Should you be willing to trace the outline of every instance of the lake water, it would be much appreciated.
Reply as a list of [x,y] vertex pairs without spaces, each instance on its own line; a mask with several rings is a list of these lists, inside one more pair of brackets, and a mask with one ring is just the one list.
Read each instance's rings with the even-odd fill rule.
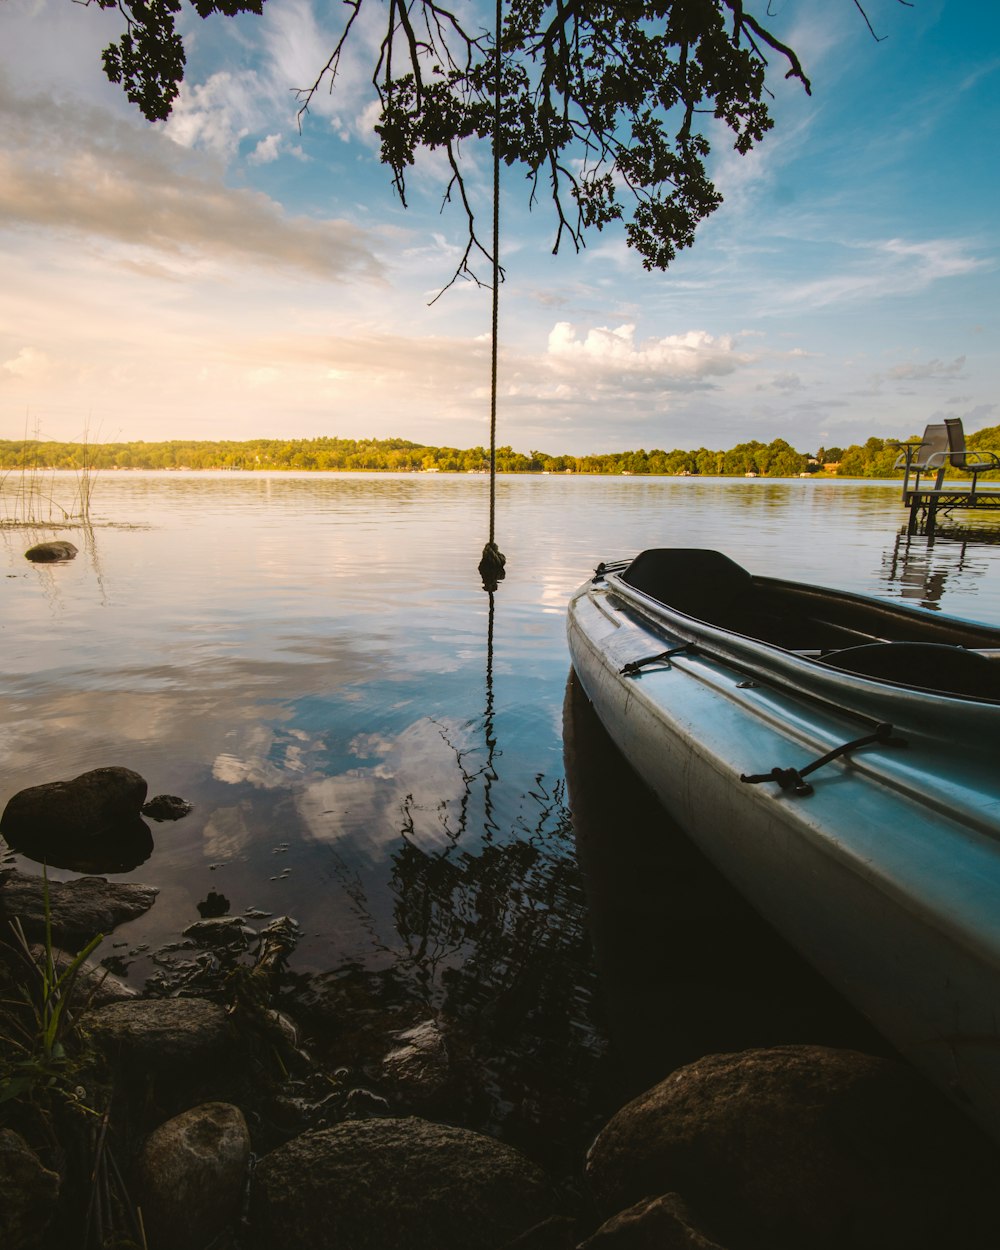
[[[598,984],[588,927],[593,925],[574,849],[563,748],[563,707],[569,666],[563,623],[568,596],[598,563],[656,545],[716,546],[753,571],[907,599],[933,609],[1000,624],[1000,545],[977,539],[905,537],[898,483],[524,476],[499,479],[496,535],[509,572],[495,596],[484,594],[475,568],[488,530],[488,479],[479,476],[107,473],[97,481],[88,528],[1,529],[5,578],[0,653],[1,804],[23,787],[118,763],[143,774],[152,794],[177,794],[195,805],[183,821],[154,825],[149,859],[118,878],[149,882],[161,891],[150,913],[107,938],[103,950],[137,981],[156,980],[171,957],[162,953],[213,894],[224,896],[231,915],[293,915],[303,935],[290,964],[301,994],[331,1037],[344,1037],[344,1016],[364,1008],[381,1029],[435,1012],[450,1021],[489,1078],[473,1121],[519,1140],[545,1119],[565,1121],[567,1104],[585,1119],[608,1052],[607,990]],[[65,566],[32,566],[22,554],[33,541],[70,538],[81,553]],[[596,754],[576,794],[612,787],[616,764]],[[56,475],[45,486],[67,502],[79,486],[72,474]],[[618,823],[634,821],[630,799],[618,798]]]

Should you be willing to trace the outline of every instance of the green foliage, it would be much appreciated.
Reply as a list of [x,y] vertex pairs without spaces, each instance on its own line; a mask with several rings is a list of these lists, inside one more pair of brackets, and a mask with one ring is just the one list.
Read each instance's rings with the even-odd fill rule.
[[[0,499],[5,493],[3,469],[21,466],[27,458],[37,470],[76,469],[85,451],[90,470],[139,469],[151,470],[345,471],[487,473],[490,453],[481,446],[465,449],[432,446],[401,439],[351,439],[323,437],[314,439],[261,439],[242,441],[184,441],[80,444],[51,441],[0,440]],[[496,449],[497,471],[507,473],[673,475],[795,477],[804,473],[831,472],[819,466],[836,464],[839,477],[892,478],[903,472],[894,468],[898,452],[894,441],[871,437],[862,445],[822,450],[812,460],[779,437],[766,444],[754,439],[727,449],[643,449],[575,456],[533,449],[526,454],[505,445]],[[1000,448],[1000,426],[969,435],[969,448]]]
[[[126,32],[104,50],[102,56],[105,73],[111,82],[122,86],[129,101],[137,105],[148,120],[166,120],[178,94],[186,63],[184,43],[176,28],[175,18],[182,8],[181,0],[95,0],[98,8],[119,10],[126,18]],[[262,13],[263,0],[190,0],[202,19],[214,13],[232,16],[241,12]]]
[[28,983],[20,986],[21,1003],[7,1002],[3,1013],[5,1046],[0,1062],[0,1104],[19,1098],[33,1099],[42,1094],[55,1094],[68,1102],[79,1103],[76,1080],[80,1064],[73,1052],[77,1049],[73,1023],[68,1004],[81,967],[104,937],[99,934],[61,969],[57,965],[52,936],[47,877],[46,873],[44,895],[45,933],[42,951],[36,956],[17,919],[11,925],[15,941],[28,973]]
[[[452,9],[430,0],[346,0],[342,33],[312,86],[301,93],[303,113],[321,86],[332,86],[359,14],[381,8],[382,37],[373,56],[371,79],[381,107],[375,129],[394,184],[405,204],[407,175],[420,149],[444,152],[450,172],[445,199],[459,198],[468,217],[469,243],[457,273],[475,277],[468,265],[472,252],[490,255],[479,239],[463,172],[461,144],[473,137],[495,143],[499,159],[526,172],[532,202],[545,191],[556,215],[555,251],[565,236],[579,249],[586,229],[623,221],[627,239],[649,269],[663,269],[692,242],[697,225],[717,208],[722,198],[705,169],[717,134],[728,133],[734,150],[745,155],[773,126],[767,103],[768,56],[809,92],[810,84],[795,53],[739,0],[504,0],[500,40],[479,25],[480,11],[461,4]],[[176,23],[182,0],[86,0],[102,8],[119,8],[126,18],[127,32],[103,51],[105,73],[151,121],[168,117],[185,72],[185,47]],[[264,0],[190,0],[199,15],[261,13]]]

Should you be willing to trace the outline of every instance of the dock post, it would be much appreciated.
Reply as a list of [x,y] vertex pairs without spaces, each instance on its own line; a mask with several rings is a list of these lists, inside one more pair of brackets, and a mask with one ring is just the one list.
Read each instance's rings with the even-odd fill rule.
[[936,521],[937,502],[937,497],[929,497],[927,505],[925,527],[925,533],[927,537],[932,537],[934,532]]
[[906,531],[908,535],[913,535],[917,533],[918,527],[919,503],[919,496],[914,493],[909,496],[909,517]]

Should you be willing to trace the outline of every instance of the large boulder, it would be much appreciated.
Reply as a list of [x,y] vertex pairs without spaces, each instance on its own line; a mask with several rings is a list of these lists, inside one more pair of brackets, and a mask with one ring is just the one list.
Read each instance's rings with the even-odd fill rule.
[[677,1191],[700,1211],[731,1250],[937,1250],[943,1245],[980,1246],[993,1190],[988,1174],[998,1166],[995,1152],[978,1132],[902,1064],[850,1051],[803,1045],[708,1056],[679,1070],[620,1110],[599,1134],[588,1155],[587,1175],[601,1210],[611,1215],[651,1196]]
[[147,794],[147,781],[129,768],[113,766],[91,770],[70,780],[45,783],[19,791],[8,802],[0,819],[0,830],[12,848],[40,862],[81,871],[128,872],[146,859],[152,850],[152,836],[139,815]]
[[0,1128],[0,1245],[5,1250],[26,1250],[37,1245],[51,1220],[60,1188],[60,1179],[57,1173],[45,1168],[21,1136],[10,1129]]
[[240,1109],[228,1103],[212,1102],[189,1109],[158,1127],[145,1142],[138,1164],[140,1197],[150,1250],[201,1250],[239,1216],[251,1145],[246,1123]]
[[153,998],[116,1002],[85,1013],[79,1022],[93,1042],[109,1059],[126,1067],[129,1071],[176,1076],[202,1065],[210,1066],[224,1057],[232,1044],[232,1036],[225,1010],[217,1004],[200,998],[157,999]]
[[157,888],[136,883],[109,882],[102,877],[85,877],[67,882],[48,880],[11,869],[0,873],[0,923],[19,919],[28,938],[41,941],[45,935],[45,902],[47,894],[54,943],[66,949],[77,949],[98,934],[106,934],[125,921],[134,919],[148,910],[155,903]]
[[80,1030],[103,1059],[129,1097],[135,1112],[134,1126],[149,1132],[164,1119],[207,1101],[235,1100],[245,1091],[248,1072],[248,1051],[245,1038],[233,1027],[225,1010],[213,1001],[196,998],[153,998],[119,1002],[83,1013],[78,1020]]
[[512,1148],[475,1132],[409,1117],[352,1121],[301,1135],[265,1156],[257,1166],[251,1205],[251,1219],[256,1241],[261,1247],[281,1246],[283,1250],[462,1250],[495,1250],[554,1213],[555,1201],[543,1172]]

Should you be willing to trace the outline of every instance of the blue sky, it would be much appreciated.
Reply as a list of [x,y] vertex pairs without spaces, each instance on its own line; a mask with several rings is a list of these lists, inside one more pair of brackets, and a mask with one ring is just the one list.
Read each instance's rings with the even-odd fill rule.
[[[267,0],[263,17],[183,19],[191,35],[187,81],[171,121],[151,127],[103,77],[99,52],[118,32],[119,15],[61,0],[2,0],[0,24],[0,437],[121,439],[394,436],[464,448],[489,439],[489,292],[459,283],[432,306],[427,303],[452,274],[463,240],[464,220],[441,206],[442,164],[424,160],[411,180],[411,208],[402,209],[378,160],[364,60],[374,32],[364,29],[332,97],[321,95],[299,133],[293,91],[314,79],[334,44],[345,6],[317,0]],[[726,201],[667,273],[647,273],[615,228],[590,236],[587,250],[550,255],[555,225],[544,205],[530,213],[521,174],[504,173],[502,250],[508,276],[501,297],[498,439],[517,448],[576,453],[641,447],[727,447],[741,440],[785,438],[800,450],[917,433],[929,420],[960,415],[968,432],[1000,421],[998,238],[1000,59],[1000,7],[994,1],[866,0],[877,43],[851,0],[770,0],[771,28],[800,52],[814,91],[774,78],[776,127],[748,158],[717,144],[711,167]],[[468,150],[472,185],[484,194],[488,180],[487,152]]]

